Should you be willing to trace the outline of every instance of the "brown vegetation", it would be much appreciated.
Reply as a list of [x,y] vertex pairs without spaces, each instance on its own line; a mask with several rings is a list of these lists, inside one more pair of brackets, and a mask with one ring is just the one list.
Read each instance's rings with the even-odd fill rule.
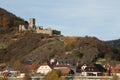
[[[80,62],[83,63],[87,63],[94,62],[98,59],[101,58],[105,59],[109,61],[112,57],[114,61],[115,60],[120,60],[115,57],[115,56],[119,57],[120,56],[119,52],[117,52],[110,47],[108,46],[103,42],[93,37],[78,37],[73,39],[73,38],[62,37],[52,37],[50,38],[49,36],[41,34],[27,33],[23,33],[25,34],[20,34],[16,36],[17,35],[3,35],[5,36],[1,38],[0,43],[2,43],[6,45],[6,47],[0,49],[0,61],[3,62],[9,62],[10,64],[19,65],[23,64],[30,65],[35,62],[36,63],[41,63],[45,61],[47,61],[54,57],[56,58],[67,59],[71,59],[74,61],[71,63],[75,64],[75,62],[79,59]],[[65,54],[67,52],[70,54]],[[62,38],[62,40],[60,39]],[[14,40],[15,39],[17,40]]]
[[[83,37],[51,37],[47,35],[41,34],[37,34],[28,32],[22,33],[17,33],[18,30],[17,29],[19,24],[28,24],[23,19],[19,18],[3,9],[0,8],[0,63],[3,63],[12,65],[16,66],[27,65],[32,65],[33,63],[40,64],[43,62],[50,60],[51,58],[64,59],[71,59],[71,63],[72,63],[75,65],[78,60],[81,63],[89,63],[94,62],[99,59],[102,58],[102,59],[106,59],[106,63],[110,63],[111,64],[117,62],[115,61],[120,61],[120,52],[118,49],[110,47],[109,45],[106,45],[106,43],[94,37],[87,37],[89,36]],[[15,32],[16,33],[11,33],[11,31]],[[66,54],[67,53],[69,54]],[[112,62],[113,61],[115,62]]]
[[0,9],[0,35],[1,33],[4,34],[2,33],[6,34],[5,33],[17,31],[19,24],[23,24],[27,25],[27,21],[25,21],[22,19],[18,17],[17,17],[13,14],[1,8]]

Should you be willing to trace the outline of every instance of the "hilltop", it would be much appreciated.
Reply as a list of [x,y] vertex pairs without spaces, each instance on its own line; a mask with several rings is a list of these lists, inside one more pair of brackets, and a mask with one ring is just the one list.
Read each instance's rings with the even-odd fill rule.
[[28,22],[19,17],[18,17],[15,15],[2,8],[0,8],[0,34],[1,34],[9,32],[17,31],[18,29],[19,24],[22,24],[27,25],[28,23]]
[[[86,63],[101,62],[102,64],[106,64],[108,63],[112,65],[113,65],[120,61],[119,56],[120,58],[120,53],[119,49],[117,49],[106,44],[106,42],[100,40],[95,37],[88,37],[90,36],[82,37],[74,37],[56,36],[50,36],[46,34],[38,33],[40,34],[29,32],[18,33],[18,25],[21,23],[27,25],[27,22],[20,18],[15,16],[15,15],[10,13],[5,10],[0,8],[0,18],[2,22],[0,22],[0,45],[0,62],[1,64],[4,63],[7,65],[12,65],[16,66],[37,64],[40,64],[51,59],[52,58],[54,58],[62,60],[70,60],[70,64],[71,62],[74,66],[78,62],[81,64]],[[7,22],[5,21],[4,23],[4,17],[7,21]],[[10,23],[12,24],[7,24]]]

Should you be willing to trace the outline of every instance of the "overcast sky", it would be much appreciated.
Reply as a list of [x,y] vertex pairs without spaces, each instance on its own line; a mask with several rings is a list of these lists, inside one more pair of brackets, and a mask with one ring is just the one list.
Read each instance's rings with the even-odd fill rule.
[[36,24],[37,26],[41,25],[45,27],[44,28],[50,27],[61,31],[63,35],[68,36],[83,36],[83,37],[87,35],[90,36],[94,36],[102,40],[109,40],[116,39],[120,38],[120,0],[0,0],[0,7],[1,7],[9,11],[19,17],[23,18],[23,19],[28,21],[30,17],[31,18],[36,18]]

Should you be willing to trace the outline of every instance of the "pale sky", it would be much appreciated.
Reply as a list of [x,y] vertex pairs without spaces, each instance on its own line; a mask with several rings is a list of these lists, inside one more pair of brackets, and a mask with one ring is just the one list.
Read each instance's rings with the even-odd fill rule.
[[120,38],[120,0],[0,0],[0,7],[1,7],[9,11],[19,17],[23,18],[23,19],[28,21],[30,17],[31,18],[36,18],[36,25],[39,26],[44,26],[44,28],[50,27],[57,30],[60,30],[64,36],[81,36],[83,37],[87,35],[90,36],[94,36],[101,40],[109,40],[116,39]]

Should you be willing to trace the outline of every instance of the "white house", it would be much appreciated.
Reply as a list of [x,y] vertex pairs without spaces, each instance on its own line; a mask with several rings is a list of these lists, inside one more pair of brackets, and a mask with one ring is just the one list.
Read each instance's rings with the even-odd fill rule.
[[41,74],[45,75],[52,71],[52,69],[48,63],[44,63],[37,69],[37,73],[41,73]]
[[81,66],[83,67],[83,71],[81,73],[82,76],[103,76],[103,73],[107,71],[103,68],[103,66],[99,64],[89,64],[89,65],[85,67]]

